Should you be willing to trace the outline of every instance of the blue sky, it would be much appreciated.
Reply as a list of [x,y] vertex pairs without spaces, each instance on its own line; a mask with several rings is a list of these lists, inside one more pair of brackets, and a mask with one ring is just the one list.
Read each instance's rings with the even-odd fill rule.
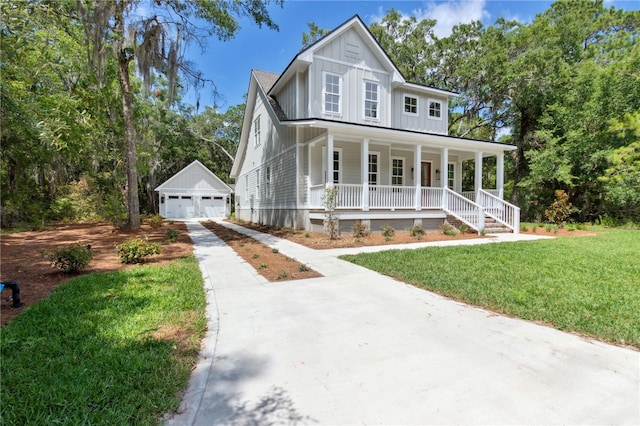
[[[553,1],[539,0],[508,1],[492,0],[406,1],[384,0],[286,0],[283,9],[272,5],[269,8],[272,19],[281,27],[279,31],[258,27],[247,20],[240,20],[241,29],[233,40],[222,42],[211,38],[204,53],[198,48],[192,48],[187,54],[187,59],[195,63],[205,77],[214,81],[221,96],[217,102],[220,111],[225,111],[228,107],[243,103],[248,88],[250,73],[253,68],[277,73],[282,72],[301,47],[302,32],[308,32],[307,22],[315,22],[320,28],[333,29],[357,13],[367,25],[381,20],[392,7],[405,16],[415,16],[419,19],[430,18],[437,20],[436,35],[447,36],[454,25],[479,19],[486,25],[492,25],[499,17],[529,22],[538,14],[549,8]],[[640,9],[640,0],[617,0],[604,2],[624,10]],[[210,88],[200,89],[200,110],[214,103]],[[195,104],[196,94],[190,91],[183,101]]]

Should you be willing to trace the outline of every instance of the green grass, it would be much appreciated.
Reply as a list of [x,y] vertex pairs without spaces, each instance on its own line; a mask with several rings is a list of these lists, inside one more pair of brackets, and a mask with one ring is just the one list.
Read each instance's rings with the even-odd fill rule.
[[192,256],[172,262],[169,266],[142,266],[113,273],[88,275],[73,279],[61,286],[48,298],[34,305],[1,329],[0,347],[2,351],[0,366],[2,384],[0,417],[3,424],[158,424],[165,412],[174,410],[179,406],[181,390],[185,388],[199,350],[199,342],[205,328],[205,301],[201,275],[196,259]]
[[398,279],[461,301],[530,320],[543,321],[560,329],[588,335],[611,342],[624,343],[640,348],[640,231],[608,230],[595,237],[562,238],[551,240],[469,246],[430,248],[415,250],[400,250],[341,257],[352,262]]

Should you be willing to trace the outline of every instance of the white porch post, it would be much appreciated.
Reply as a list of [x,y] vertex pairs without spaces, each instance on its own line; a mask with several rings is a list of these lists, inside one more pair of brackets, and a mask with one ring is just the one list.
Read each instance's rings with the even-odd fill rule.
[[368,175],[368,161],[369,143],[369,139],[364,139],[361,145],[361,172],[362,194],[362,208],[365,212],[369,210],[369,198]]
[[502,152],[496,155],[496,161],[497,166],[496,175],[496,189],[498,192],[498,196],[500,199],[504,199],[504,193],[503,195],[504,187],[504,153]]
[[415,206],[416,210],[421,210],[422,206],[421,198],[421,151],[422,147],[420,145],[416,145],[414,153],[414,164],[413,168],[414,172],[415,198]]
[[475,152],[475,166],[474,187],[476,203],[479,198],[479,192],[482,188],[482,177],[483,175],[482,164],[483,152]]
[[448,148],[442,148],[441,150],[440,173],[441,187],[446,188],[448,184]]
[[326,158],[327,170],[325,178],[326,188],[333,187],[334,162],[333,160],[334,142],[334,138],[332,134],[328,134],[327,141]]

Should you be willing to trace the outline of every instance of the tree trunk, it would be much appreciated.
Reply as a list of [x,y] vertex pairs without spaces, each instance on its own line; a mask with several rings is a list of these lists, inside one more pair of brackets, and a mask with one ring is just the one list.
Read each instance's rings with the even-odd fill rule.
[[132,94],[130,85],[129,66],[131,58],[124,49],[120,49],[118,53],[118,78],[121,90],[122,96],[123,115],[125,127],[126,172],[127,180],[127,206],[129,226],[133,228],[140,228],[140,214],[138,188],[137,168],[136,164],[137,160],[135,138],[135,130],[133,118],[133,105]]

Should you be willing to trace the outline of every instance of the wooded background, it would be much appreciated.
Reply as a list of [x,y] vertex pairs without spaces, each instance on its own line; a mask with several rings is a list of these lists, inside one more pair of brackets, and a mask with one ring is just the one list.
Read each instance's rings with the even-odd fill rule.
[[[3,228],[65,220],[110,220],[115,224],[136,226],[135,215],[158,212],[155,187],[197,158],[227,183],[232,162],[220,147],[234,155],[240,135],[245,105],[232,106],[224,114],[211,105],[201,110],[182,101],[187,86],[207,83],[199,72],[175,54],[175,43],[197,42],[202,35],[227,40],[238,30],[236,17],[249,16],[255,24],[278,30],[265,9],[269,1],[217,2],[159,2],[153,16],[145,17],[128,14],[137,4],[129,0],[52,2],[3,0],[0,4],[0,31],[1,219]],[[436,21],[405,18],[391,8],[383,19],[369,28],[408,80],[461,94],[450,106],[450,133],[457,136],[515,144],[519,148],[506,158],[506,198],[522,208],[522,220],[542,221],[557,189],[565,190],[573,206],[572,221],[599,221],[610,224],[640,219],[640,12],[605,7],[602,1],[558,1],[529,23],[499,20],[489,27],[477,22],[456,26],[450,36],[438,39],[432,31]],[[184,20],[172,28],[161,13],[177,7]],[[309,23],[310,33],[301,35],[303,47],[327,31]],[[464,187],[472,185],[473,165],[472,161],[464,167]],[[483,186],[491,187],[496,176],[489,162]],[[205,35],[192,25],[196,18],[207,23]],[[127,106],[123,72],[129,80],[130,111]],[[203,90],[224,92],[224,88],[203,85]],[[173,39],[178,29],[193,36]],[[131,209],[133,196],[139,203],[139,210]]]

